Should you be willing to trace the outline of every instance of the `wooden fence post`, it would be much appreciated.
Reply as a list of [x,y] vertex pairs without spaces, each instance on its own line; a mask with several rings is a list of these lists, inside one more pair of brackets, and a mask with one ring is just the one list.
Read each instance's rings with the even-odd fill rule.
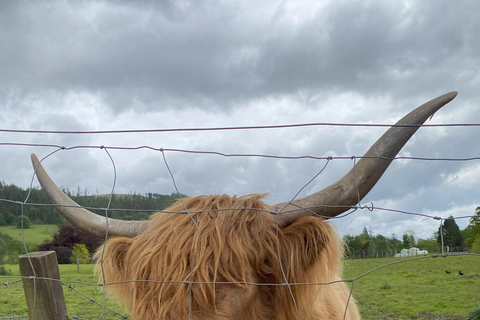
[[28,311],[29,320],[63,320],[67,319],[66,307],[63,292],[57,261],[56,254],[54,251],[35,252],[23,255],[18,258],[20,269]]

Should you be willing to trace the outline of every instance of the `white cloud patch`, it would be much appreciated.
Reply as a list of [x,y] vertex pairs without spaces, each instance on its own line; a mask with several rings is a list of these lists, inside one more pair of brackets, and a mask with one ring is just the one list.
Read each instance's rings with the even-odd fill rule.
[[447,184],[456,187],[460,187],[464,189],[478,189],[478,183],[480,180],[480,164],[477,160],[477,162],[472,164],[461,167],[456,173],[450,174],[447,176],[445,178]]

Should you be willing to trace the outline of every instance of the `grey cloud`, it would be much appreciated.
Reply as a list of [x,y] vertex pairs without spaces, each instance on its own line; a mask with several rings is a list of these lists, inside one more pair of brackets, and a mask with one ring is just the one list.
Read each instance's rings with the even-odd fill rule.
[[188,4],[184,7],[177,3],[164,6],[126,3],[120,4],[88,2],[82,4],[53,0],[47,5],[22,3],[10,9],[10,17],[2,23],[10,30],[2,35],[6,49],[2,58],[10,61],[0,81],[27,94],[41,90],[84,90],[100,94],[111,107],[120,110],[132,107],[136,101],[141,101],[144,107],[158,109],[190,105],[193,99],[203,107],[227,108],[233,104],[263,96],[295,93],[300,90],[312,94],[320,92],[357,91],[365,95],[385,92],[400,97],[407,94],[455,88],[455,79],[449,77],[451,68],[464,69],[478,68],[477,61],[465,61],[463,57],[472,55],[478,45],[468,36],[479,24],[474,20],[461,19],[467,10],[474,10],[479,4],[470,3],[470,7],[450,6],[445,2],[414,4],[408,9],[401,3],[378,3],[372,4],[361,2],[331,3],[316,14],[314,18],[296,25],[279,23],[290,13],[278,11],[276,17],[265,16],[264,20],[252,18],[250,6],[219,5],[213,2],[202,5]]
[[[340,6],[336,2],[327,9],[327,13],[304,25],[301,30],[290,37],[282,38],[283,34],[271,39],[264,55],[266,62],[258,64],[267,68],[264,73],[268,83],[276,84],[286,90],[295,90],[295,86],[320,89],[357,90],[364,92],[374,92],[390,90],[398,94],[417,91],[434,90],[449,83],[449,70],[452,66],[467,68],[458,59],[471,50],[472,42],[467,39],[465,29],[473,30],[479,22],[469,21],[457,24],[463,14],[462,9],[453,8],[444,2],[425,8],[423,4],[406,11],[401,3],[377,3],[373,5],[363,2],[348,2],[348,5]],[[439,14],[445,18],[438,19]]]

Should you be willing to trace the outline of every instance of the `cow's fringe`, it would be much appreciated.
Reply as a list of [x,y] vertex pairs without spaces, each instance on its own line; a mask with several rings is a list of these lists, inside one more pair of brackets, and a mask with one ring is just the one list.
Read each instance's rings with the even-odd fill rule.
[[[264,211],[268,207],[262,200],[264,193],[240,197],[224,195],[194,197],[175,204],[165,211],[184,212],[186,207],[197,224],[197,228],[188,214],[157,213],[153,216],[146,232],[134,238],[114,238],[107,241],[105,249],[97,252],[97,269],[102,268],[108,285],[108,291],[131,310],[133,319],[187,319],[190,312],[190,319],[279,319],[342,319],[348,295],[348,291],[343,283],[327,285],[298,285],[294,284],[323,283],[339,280],[341,276],[343,249],[342,243],[332,224],[315,217],[304,217],[278,229],[274,215]],[[355,303],[351,300],[347,319],[358,319],[358,314]]]

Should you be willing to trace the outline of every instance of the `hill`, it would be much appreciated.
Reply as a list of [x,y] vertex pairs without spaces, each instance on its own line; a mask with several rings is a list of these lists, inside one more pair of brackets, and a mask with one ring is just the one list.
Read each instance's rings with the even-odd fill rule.
[[[0,181],[0,226],[11,225],[15,225],[17,219],[22,213],[30,219],[33,224],[63,224],[64,220],[58,213],[54,207],[50,205],[45,195],[41,189],[34,188],[30,189],[22,189],[12,184],[10,185]],[[153,193],[147,193],[143,195],[134,192],[130,194],[113,194],[108,213],[109,217],[126,220],[146,220],[153,213],[169,206],[178,199],[178,195],[173,193],[169,195]],[[110,195],[100,195],[90,194],[86,189],[81,192],[79,187],[76,193],[66,189],[62,190],[80,205],[100,214],[105,214],[105,209],[100,209],[107,207],[110,199]],[[28,197],[26,203],[22,205]],[[181,195],[183,198],[187,195]]]

